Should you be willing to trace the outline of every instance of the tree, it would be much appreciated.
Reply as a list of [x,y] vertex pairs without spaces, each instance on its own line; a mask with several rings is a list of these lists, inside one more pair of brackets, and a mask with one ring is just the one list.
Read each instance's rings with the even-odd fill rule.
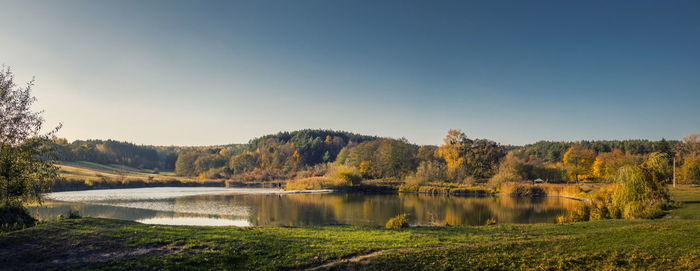
[[591,176],[592,170],[592,166],[596,157],[595,151],[578,146],[571,146],[566,152],[563,157],[563,161],[569,175],[570,179],[577,182],[587,178],[587,177]]
[[231,157],[229,161],[229,168],[232,170],[233,174],[240,174],[245,173],[251,171],[256,168],[258,163],[257,158],[254,153],[250,152],[245,152]]
[[459,130],[452,129],[448,131],[448,135],[443,140],[444,144],[438,147],[437,154],[445,161],[448,177],[454,180],[459,180],[466,177],[465,159],[466,149],[471,142],[464,133]]
[[495,142],[485,139],[474,140],[466,151],[465,158],[465,165],[468,175],[479,178],[486,178],[494,175],[497,166],[500,161],[505,155],[505,149]]
[[619,213],[622,218],[630,219],[633,218],[654,218],[663,214],[662,210],[668,202],[669,198],[668,192],[661,183],[654,181],[648,170],[646,170],[638,166],[628,165],[620,168],[616,177],[616,183],[612,195],[612,207],[618,210],[612,213]]
[[501,162],[498,168],[497,173],[488,181],[493,185],[498,185],[504,182],[517,182],[525,180],[527,177],[525,161],[514,152],[509,152]]
[[370,178],[403,177],[413,172],[417,166],[418,162],[415,157],[418,147],[403,140],[389,139],[384,138],[365,142],[355,145],[350,145],[343,150],[339,156],[336,163],[349,166],[359,169],[364,176]]
[[201,156],[205,155],[207,154],[196,152],[185,152],[187,153],[182,153],[178,155],[175,166],[175,171],[177,175],[182,176],[193,176],[198,173],[195,166],[195,161]]
[[694,184],[700,183],[700,158],[694,156],[692,157],[687,157],[684,162],[680,169],[680,172],[684,183],[690,184],[691,183],[696,183]]
[[610,152],[604,152],[597,155],[592,165],[592,175],[596,178],[603,181],[612,182],[613,179],[617,174],[618,169],[628,163],[627,155],[619,149],[614,149]]
[[40,112],[35,112],[30,109],[36,98],[30,94],[35,81],[30,81],[24,88],[16,86],[13,81],[14,77],[9,68],[4,67],[0,72],[0,198],[0,204],[7,206],[35,200],[41,202],[40,194],[49,188],[50,181],[58,177],[58,169],[49,158],[50,154],[51,138],[60,127],[60,125],[51,132],[46,134],[40,134],[44,121]]
[[421,161],[419,165],[416,170],[415,177],[420,183],[426,183],[431,181],[436,182],[441,182],[445,181],[445,173],[444,166],[438,162],[434,161]]
[[505,149],[495,142],[489,140],[483,139],[472,140],[466,137],[466,135],[459,130],[449,130],[447,135],[444,139],[444,144],[438,147],[437,155],[445,161],[448,177],[454,181],[460,181],[469,176],[484,178],[492,176],[500,160],[505,154]]
[[669,160],[668,154],[660,152],[654,152],[649,154],[646,160],[642,165],[642,168],[646,170],[654,181],[662,184],[668,182],[671,176],[672,170]]

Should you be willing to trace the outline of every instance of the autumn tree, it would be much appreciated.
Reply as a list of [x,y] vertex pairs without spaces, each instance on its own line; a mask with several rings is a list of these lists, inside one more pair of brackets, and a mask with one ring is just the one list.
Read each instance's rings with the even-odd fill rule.
[[455,181],[460,181],[468,176],[480,178],[485,178],[493,175],[500,160],[505,154],[504,148],[498,144],[492,141],[484,139],[470,140],[464,133],[459,130],[449,130],[447,135],[444,139],[444,144],[438,147],[437,154],[440,158],[444,160],[447,172],[449,178]]
[[233,174],[240,174],[248,172],[253,170],[257,167],[258,163],[258,159],[254,152],[245,152],[240,154],[232,156],[229,161],[229,168],[231,169]]
[[438,156],[445,161],[448,177],[454,180],[458,180],[466,177],[465,156],[466,156],[467,148],[471,145],[472,141],[466,137],[464,133],[459,130],[453,129],[448,131],[448,135],[443,140],[444,144],[438,147],[437,152]]
[[351,145],[340,153],[337,163],[357,168],[363,176],[371,178],[402,177],[413,173],[418,163],[417,159],[415,158],[418,147],[409,143],[404,139],[399,140],[384,138],[365,142],[355,145]]
[[592,170],[592,166],[595,160],[596,156],[595,151],[578,146],[572,146],[564,153],[563,158],[563,162],[570,180],[577,182],[585,179],[591,176]]
[[657,182],[662,184],[667,182],[671,178],[672,170],[671,166],[669,162],[669,158],[668,154],[660,152],[653,152],[648,155],[646,160],[643,162],[642,167],[644,169],[648,172],[653,181]]
[[617,174],[618,169],[625,165],[632,164],[631,158],[626,155],[621,149],[615,149],[610,152],[606,152],[600,153],[596,156],[594,161],[592,165],[592,170],[591,174],[596,179],[608,182],[612,182],[614,178]]
[[685,158],[683,163],[680,169],[680,174],[682,177],[682,182],[689,184],[696,184],[700,183],[700,158],[695,156]]

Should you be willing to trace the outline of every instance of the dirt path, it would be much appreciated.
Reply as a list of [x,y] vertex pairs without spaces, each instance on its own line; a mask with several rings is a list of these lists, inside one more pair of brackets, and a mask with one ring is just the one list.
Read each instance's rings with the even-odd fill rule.
[[406,248],[400,249],[387,249],[375,251],[366,254],[356,255],[351,257],[338,259],[337,260],[333,260],[322,265],[311,267],[304,270],[310,271],[317,270],[323,270],[342,264],[347,263],[360,262],[370,258],[374,257],[390,252],[397,252],[410,250]]

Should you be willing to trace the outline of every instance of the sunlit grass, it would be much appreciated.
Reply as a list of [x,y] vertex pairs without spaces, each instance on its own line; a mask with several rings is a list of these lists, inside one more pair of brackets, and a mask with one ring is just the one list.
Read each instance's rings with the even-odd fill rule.
[[[29,229],[0,234],[0,255],[6,255],[2,262],[15,266],[30,264],[38,269],[57,268],[101,268],[121,270],[164,269],[254,269],[258,270],[301,269],[329,264],[327,268],[345,268],[367,270],[484,269],[587,270],[606,269],[698,270],[700,263],[700,221],[675,214],[697,214],[697,210],[686,203],[682,208],[672,211],[671,215],[675,217],[652,220],[605,220],[579,223],[442,227],[422,227],[402,229],[386,229],[379,227],[335,226],[291,227],[210,227],[146,225],[126,221],[87,218],[45,223]],[[674,199],[687,203],[700,202],[700,190],[696,187],[670,189]],[[336,262],[336,260],[351,258],[359,255],[373,255],[360,261]],[[151,249],[156,252],[134,255],[127,253]],[[126,255],[101,258],[94,255]],[[94,259],[84,263],[79,259]]]

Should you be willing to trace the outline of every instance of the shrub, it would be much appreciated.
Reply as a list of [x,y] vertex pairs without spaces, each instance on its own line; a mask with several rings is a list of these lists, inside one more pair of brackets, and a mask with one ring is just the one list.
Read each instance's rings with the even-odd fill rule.
[[328,168],[327,172],[325,176],[326,178],[337,181],[341,181],[345,182],[350,185],[356,185],[360,183],[362,179],[361,175],[357,169],[353,167],[344,165],[336,165],[334,164]]
[[35,225],[36,221],[32,216],[27,213],[26,209],[18,205],[11,204],[0,207],[0,232],[5,231],[11,231],[33,226]]
[[325,177],[311,177],[307,178],[299,179],[292,180],[287,182],[285,186],[285,190],[310,190],[327,189],[339,187],[348,184],[344,181],[340,180],[332,180]]
[[545,191],[539,186],[529,184],[513,182],[505,182],[500,184],[499,188],[499,192],[502,194],[518,196],[523,197],[538,197],[545,196]]
[[650,174],[637,166],[625,166],[620,169],[616,178],[616,183],[614,191],[612,194],[611,203],[612,207],[619,209],[622,217],[627,219],[634,218],[655,218],[663,214],[663,209],[669,201],[669,195],[667,189],[660,183],[656,182]]
[[557,224],[563,224],[567,223],[567,221],[566,216],[562,216],[564,215],[560,216],[557,216],[556,219]]
[[338,175],[339,179],[348,183],[352,185],[358,185],[361,183],[362,179],[363,178],[359,175],[352,172],[340,172]]
[[70,210],[67,214],[67,218],[70,219],[77,219],[82,218],[82,217],[77,210]]
[[590,209],[589,205],[585,204],[570,212],[565,216],[558,216],[557,219],[557,223],[560,224],[568,223],[573,222],[589,221],[590,219]]
[[604,204],[593,204],[590,209],[589,218],[589,220],[598,220],[609,219],[610,217],[609,211],[606,205]]
[[385,226],[388,229],[394,229],[405,228],[409,227],[408,221],[407,218],[407,214],[400,214],[388,220]]

